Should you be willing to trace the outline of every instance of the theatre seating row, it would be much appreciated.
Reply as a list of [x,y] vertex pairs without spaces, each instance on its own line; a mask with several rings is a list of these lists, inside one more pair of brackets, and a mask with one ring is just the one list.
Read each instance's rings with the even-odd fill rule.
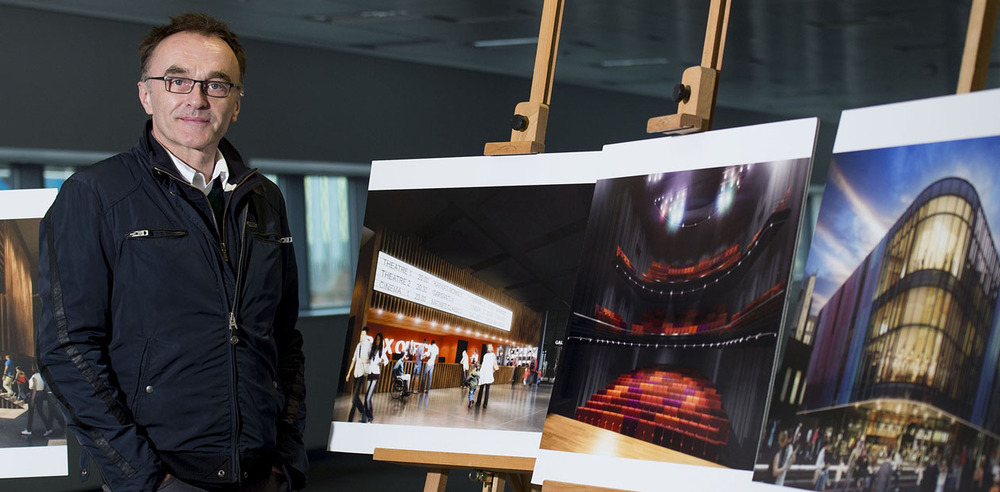
[[741,257],[740,244],[734,244],[722,252],[699,261],[693,265],[675,267],[668,264],[654,261],[651,265],[649,270],[641,276],[643,280],[648,282],[671,281],[681,281],[701,278],[712,273],[725,270],[736,264]]
[[583,422],[691,455],[718,462],[729,439],[729,422],[720,397],[712,383],[696,372],[685,368],[657,367],[637,371],[620,376],[606,388],[592,395],[585,405],[576,409],[576,419]]
[[623,320],[621,316],[613,311],[596,304],[595,311],[595,317],[599,320],[612,325],[623,329],[627,327],[627,325]]
[[[733,329],[737,324],[759,319],[770,314],[772,310],[760,310],[756,308],[784,292],[785,282],[781,281],[753,300],[742,309],[731,316],[724,310],[724,306],[717,306],[707,315],[702,318],[698,318],[698,312],[694,310],[684,311],[675,314],[670,312],[658,311],[647,312],[643,314],[638,322],[632,324],[631,332],[637,334],[654,334],[683,335],[703,333],[719,330],[726,330]],[[610,311],[608,316],[614,315],[619,321],[621,317]]]
[[773,298],[782,294],[786,285],[786,281],[781,281],[763,294],[752,301],[743,309],[734,314],[729,323],[744,322],[759,318],[768,314],[770,310],[766,312],[755,309]]
[[644,313],[638,322],[632,324],[632,332],[642,334],[668,334],[677,335],[701,333],[720,329],[725,327],[729,320],[724,304],[717,307],[707,315],[700,317],[698,310],[691,310],[676,312],[653,311]]
[[[674,266],[667,263],[653,261],[648,271],[640,275],[642,280],[648,282],[680,282],[698,279],[713,273],[725,271],[737,263],[745,254],[751,250],[768,225],[766,224],[756,232],[743,251],[738,243],[732,245],[725,250],[708,258],[703,259],[692,265]],[[789,187],[780,201],[775,205],[772,214],[790,208],[790,198],[791,188]],[[634,274],[638,273],[630,260],[619,245],[615,256]]]

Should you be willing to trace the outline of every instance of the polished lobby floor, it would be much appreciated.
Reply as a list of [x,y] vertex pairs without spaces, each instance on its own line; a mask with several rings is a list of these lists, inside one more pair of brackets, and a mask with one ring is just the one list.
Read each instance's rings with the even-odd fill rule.
[[[413,394],[395,401],[388,393],[375,394],[373,398],[374,423],[429,426],[528,431],[541,432],[547,412],[552,388],[550,384],[529,385],[525,386],[519,383],[514,386],[507,384],[492,384],[488,408],[467,408],[468,394],[466,389],[452,388],[435,389],[426,394]],[[351,407],[350,394],[339,396],[334,403],[333,421],[346,421]],[[361,416],[356,412],[354,421],[359,421]]]

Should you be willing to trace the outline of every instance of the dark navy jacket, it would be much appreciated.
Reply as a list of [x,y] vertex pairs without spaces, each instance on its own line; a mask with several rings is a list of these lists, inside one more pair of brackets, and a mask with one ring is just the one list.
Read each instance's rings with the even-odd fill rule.
[[298,305],[296,265],[282,196],[274,183],[245,166],[236,150],[225,140],[218,145],[229,166],[232,191],[227,193],[221,235],[205,194],[182,179],[163,147],[151,137],[149,124],[134,148],[76,173],[66,181],[40,226],[39,288],[42,306],[38,329],[38,360],[44,377],[66,410],[69,424],[114,491],[153,490],[168,472],[184,481],[208,488],[224,487],[271,473],[271,466],[285,467],[296,489],[304,485],[308,466],[302,439],[305,414],[302,339],[296,328]]

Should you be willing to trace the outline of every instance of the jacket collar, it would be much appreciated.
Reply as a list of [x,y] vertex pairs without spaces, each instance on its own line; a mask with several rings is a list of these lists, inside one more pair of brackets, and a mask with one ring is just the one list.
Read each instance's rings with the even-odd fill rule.
[[[155,167],[166,172],[179,179],[183,179],[180,175],[166,150],[152,135],[152,120],[147,120],[143,132],[137,145],[137,149],[141,156],[148,157],[141,160],[147,163],[151,173]],[[224,138],[220,142],[218,148],[226,160],[229,171],[229,183],[240,183],[252,170],[247,167],[239,153],[229,141]]]

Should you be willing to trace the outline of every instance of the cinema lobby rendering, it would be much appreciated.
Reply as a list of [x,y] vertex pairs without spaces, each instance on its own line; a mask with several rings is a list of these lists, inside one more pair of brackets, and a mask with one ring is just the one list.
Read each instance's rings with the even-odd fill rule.
[[[351,417],[352,385],[343,383],[363,326],[371,338],[382,333],[390,362],[381,368],[372,402],[375,423],[541,432],[548,406],[555,355],[543,348],[543,342],[563,335],[593,185],[556,186],[495,188],[488,190],[399,190],[370,193],[352,302],[350,326],[332,419],[345,422]],[[490,388],[487,406],[469,406],[469,390],[463,386],[463,352],[470,363],[483,360],[491,347],[499,365]],[[394,390],[393,366],[409,351],[410,357],[402,364],[406,395]],[[416,372],[418,351],[438,351],[432,375],[427,377],[425,360]],[[543,207],[552,211],[541,218],[535,211]]]
[[542,442],[542,448],[714,466],[748,469],[752,468],[767,395],[808,168],[806,161],[764,163],[609,180],[598,182],[567,341],[560,364]]

